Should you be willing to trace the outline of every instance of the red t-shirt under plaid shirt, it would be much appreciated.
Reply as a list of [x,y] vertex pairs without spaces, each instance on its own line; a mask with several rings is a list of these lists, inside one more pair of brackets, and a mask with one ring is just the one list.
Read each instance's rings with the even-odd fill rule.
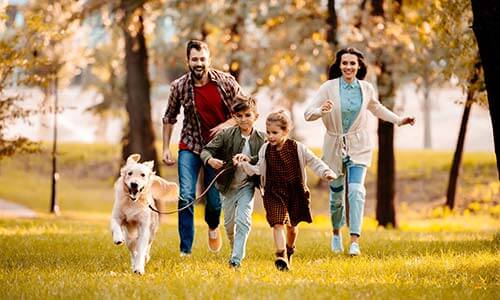
[[206,85],[199,87],[194,86],[195,98],[195,104],[201,124],[201,132],[205,144],[209,142],[212,138],[209,130],[226,121],[227,112],[223,112],[223,107],[222,100],[215,83],[210,81]]

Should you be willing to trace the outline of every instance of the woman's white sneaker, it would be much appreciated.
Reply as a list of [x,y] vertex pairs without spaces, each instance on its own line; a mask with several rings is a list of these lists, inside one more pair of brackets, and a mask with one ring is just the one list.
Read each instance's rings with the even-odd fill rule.
[[349,253],[349,255],[354,256],[359,256],[361,254],[360,249],[360,247],[358,243],[354,242],[352,242],[350,246]]

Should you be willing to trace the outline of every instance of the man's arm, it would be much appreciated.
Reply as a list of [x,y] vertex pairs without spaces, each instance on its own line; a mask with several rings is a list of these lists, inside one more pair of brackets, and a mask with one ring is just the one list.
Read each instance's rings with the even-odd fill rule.
[[171,166],[175,164],[175,161],[172,156],[170,149],[170,142],[174,124],[167,123],[163,123],[163,154],[162,159],[163,157],[163,161],[167,166]]

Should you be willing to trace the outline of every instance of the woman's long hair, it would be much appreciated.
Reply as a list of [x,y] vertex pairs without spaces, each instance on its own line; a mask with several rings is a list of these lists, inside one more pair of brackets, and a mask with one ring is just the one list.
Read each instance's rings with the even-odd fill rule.
[[342,55],[347,54],[352,54],[357,56],[358,60],[359,68],[356,74],[356,78],[363,80],[367,73],[367,67],[365,62],[363,53],[358,49],[351,47],[347,47],[349,48],[344,48],[338,51],[336,55],[334,63],[330,66],[329,71],[329,80],[333,79],[343,76],[340,67],[341,59]]

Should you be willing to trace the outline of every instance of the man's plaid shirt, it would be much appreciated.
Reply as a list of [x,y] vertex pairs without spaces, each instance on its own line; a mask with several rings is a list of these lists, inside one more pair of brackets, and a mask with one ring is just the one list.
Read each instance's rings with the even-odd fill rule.
[[[163,118],[163,123],[175,124],[177,120],[177,116],[180,112],[181,104],[184,109],[184,114],[183,127],[181,133],[181,140],[193,152],[199,154],[203,148],[204,144],[201,132],[201,127],[200,122],[194,101],[194,83],[191,77],[191,73],[189,72],[172,82],[170,89],[170,93],[167,108]],[[241,92],[241,88],[232,75],[213,69],[209,69],[208,74],[210,80],[216,84],[224,106],[223,109],[228,120],[231,116],[231,108],[235,101],[236,96]]]

